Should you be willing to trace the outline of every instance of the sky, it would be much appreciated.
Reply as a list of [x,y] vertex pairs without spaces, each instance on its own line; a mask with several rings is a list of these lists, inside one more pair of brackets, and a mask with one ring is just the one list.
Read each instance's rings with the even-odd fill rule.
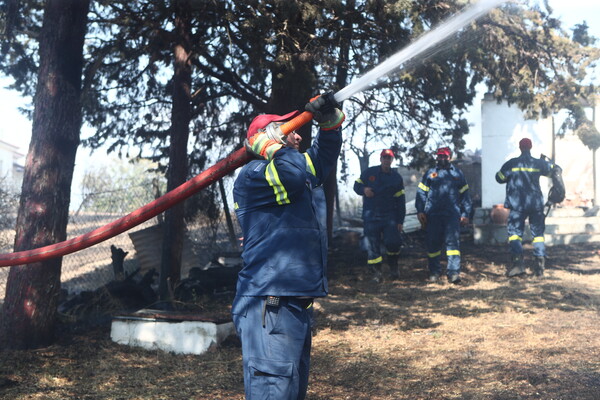
[[[17,92],[3,89],[10,82],[4,78],[0,78],[0,107],[2,119],[0,126],[0,140],[7,142],[18,147],[24,156],[27,152],[31,135],[31,123],[18,111],[19,107],[26,106],[29,99],[22,99]],[[554,8],[555,15],[561,19],[566,30],[584,21],[588,24],[591,35],[600,39],[600,0],[549,0],[550,5]],[[84,171],[91,166],[98,167],[109,162],[105,152],[101,149],[93,154],[87,149],[81,147],[78,151],[74,180],[80,179]],[[468,149],[474,150],[481,147],[480,108],[480,99],[484,94],[480,93],[480,98],[475,101],[474,105],[469,111],[467,117],[471,123],[471,132],[465,137]],[[73,189],[75,193],[78,189],[76,183]],[[600,86],[600,81],[595,84]]]

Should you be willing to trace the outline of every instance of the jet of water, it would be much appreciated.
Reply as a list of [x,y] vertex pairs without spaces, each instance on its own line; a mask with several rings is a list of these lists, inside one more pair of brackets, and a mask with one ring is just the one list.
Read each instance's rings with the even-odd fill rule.
[[440,43],[454,34],[471,22],[474,21],[507,0],[481,0],[424,35],[377,66],[333,95],[337,102],[341,102],[364,90],[380,78],[385,76],[406,62],[422,54],[427,50]]

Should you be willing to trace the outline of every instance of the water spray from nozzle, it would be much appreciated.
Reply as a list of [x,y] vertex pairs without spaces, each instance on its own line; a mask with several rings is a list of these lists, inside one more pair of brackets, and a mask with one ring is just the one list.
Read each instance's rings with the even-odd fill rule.
[[494,8],[509,0],[481,0],[424,35],[377,66],[344,88],[334,94],[335,101],[341,102],[364,90],[374,83],[380,78],[399,68],[408,61],[422,54],[427,50],[449,38],[468,24],[484,15]]

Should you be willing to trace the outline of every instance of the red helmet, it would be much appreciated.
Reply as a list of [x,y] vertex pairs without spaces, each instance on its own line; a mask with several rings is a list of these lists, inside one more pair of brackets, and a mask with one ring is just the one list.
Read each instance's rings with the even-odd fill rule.
[[447,158],[451,158],[452,154],[452,153],[449,147],[439,147],[436,152],[436,156],[445,155],[449,157]]
[[395,158],[395,156],[394,152],[390,149],[385,149],[380,153],[380,157],[387,156],[391,156],[389,157]]
[[530,139],[528,138],[524,138],[519,141],[519,146],[520,150],[531,150],[532,146],[532,143]]
[[269,124],[272,122],[279,122],[286,121],[295,117],[301,113],[301,112],[297,110],[281,116],[273,114],[263,114],[256,117],[251,122],[247,131],[247,138],[249,138],[255,134],[261,129],[265,128]]

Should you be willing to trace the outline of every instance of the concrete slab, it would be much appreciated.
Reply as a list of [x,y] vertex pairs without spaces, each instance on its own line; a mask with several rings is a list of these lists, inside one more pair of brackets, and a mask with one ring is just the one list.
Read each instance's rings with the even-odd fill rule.
[[[583,216],[584,212],[581,208],[558,208],[550,211],[550,216],[546,218],[545,243],[549,246],[561,244],[600,242],[600,216],[594,216],[587,217]],[[490,216],[490,209],[485,209],[479,208],[475,210],[474,223],[474,240],[476,244],[488,244],[499,245],[506,244],[508,240],[506,225],[492,224]],[[532,240],[532,236],[527,222],[523,239],[526,243]]]
[[231,335],[235,335],[235,329],[232,321],[211,320],[194,314],[172,313],[155,310],[141,310],[133,314],[114,316],[111,326],[111,339],[120,344],[144,348],[150,350],[161,350],[178,354],[201,354],[218,345]]
[[[486,224],[482,225],[474,225],[474,244],[481,244],[504,245],[508,243],[508,234],[506,225],[490,224]],[[526,225],[523,240],[528,241],[532,241],[532,236],[528,225]]]
[[585,213],[584,209],[577,207],[564,207],[560,208],[551,208],[548,214],[548,217],[583,217]]
[[578,234],[567,234],[549,235],[545,235],[545,242],[547,246],[566,244],[583,243],[600,242],[600,234],[592,234],[580,233]]
[[591,234],[600,233],[600,217],[566,217],[562,218],[554,217],[550,217],[546,219],[546,234],[567,234],[582,233]]

